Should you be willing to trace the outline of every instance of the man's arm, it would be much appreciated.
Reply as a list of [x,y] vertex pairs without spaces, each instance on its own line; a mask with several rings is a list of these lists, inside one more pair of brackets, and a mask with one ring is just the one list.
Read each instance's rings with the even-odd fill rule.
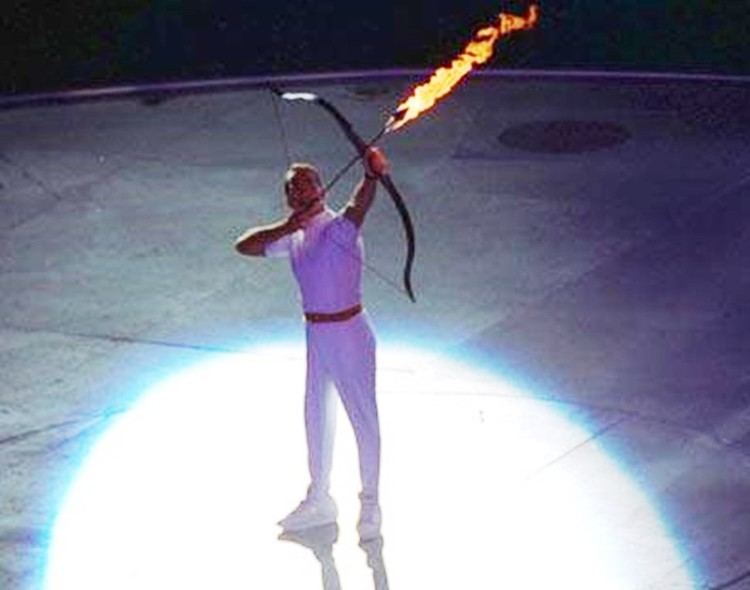
[[378,176],[388,173],[389,164],[382,151],[377,148],[370,148],[363,159],[364,169],[364,177],[357,186],[354,191],[351,198],[345,208],[343,215],[348,219],[357,227],[361,227],[368,212],[375,198]]
[[249,229],[236,240],[234,244],[236,251],[243,255],[254,256],[264,256],[268,245],[302,228],[313,217],[322,211],[324,207],[322,201],[316,199],[308,207],[293,212],[288,218],[270,225],[257,227]]
[[356,187],[350,200],[345,207],[343,215],[358,228],[363,224],[365,217],[373,202],[376,193],[377,183],[377,176],[366,175]]
[[234,244],[234,248],[238,253],[249,256],[265,256],[266,246],[297,230],[291,226],[289,218],[270,225],[249,229],[236,240]]

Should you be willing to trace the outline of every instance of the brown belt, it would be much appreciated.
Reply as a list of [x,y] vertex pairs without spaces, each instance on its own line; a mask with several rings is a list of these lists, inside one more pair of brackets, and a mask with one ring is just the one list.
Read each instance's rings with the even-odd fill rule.
[[362,304],[358,304],[354,306],[338,312],[330,313],[304,312],[304,316],[307,321],[314,323],[339,322],[347,320],[357,315],[362,311]]

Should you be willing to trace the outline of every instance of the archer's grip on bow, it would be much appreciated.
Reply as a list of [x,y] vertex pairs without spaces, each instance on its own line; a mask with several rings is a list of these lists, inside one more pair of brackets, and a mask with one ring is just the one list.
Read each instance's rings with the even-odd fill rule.
[[374,179],[378,177],[389,173],[390,169],[390,164],[388,159],[380,148],[369,146],[361,159],[365,175]]

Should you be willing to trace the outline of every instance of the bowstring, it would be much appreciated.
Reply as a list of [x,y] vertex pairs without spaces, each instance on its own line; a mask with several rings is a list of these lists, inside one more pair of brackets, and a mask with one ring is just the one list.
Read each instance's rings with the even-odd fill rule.
[[[407,291],[398,283],[370,264],[360,255],[359,251],[355,251],[353,246],[344,243],[329,235],[329,237],[334,244],[354,259],[361,263],[364,268],[373,274],[385,283],[402,294],[408,295]],[[268,90],[272,96],[273,109],[280,132],[280,137],[282,142],[284,154],[287,162],[287,169],[292,165],[292,158],[288,139],[279,104],[281,99],[269,86]],[[350,159],[350,161],[337,172],[329,183],[324,188],[326,195],[329,191],[358,160],[362,159],[362,155],[356,155]],[[374,145],[386,132],[385,127],[367,143],[367,147]]]
[[324,188],[326,194],[339,180],[356,162],[363,159],[365,153],[369,148],[374,146],[385,134],[388,129],[385,125],[376,135],[365,144],[364,149],[362,153],[354,156],[336,173]]

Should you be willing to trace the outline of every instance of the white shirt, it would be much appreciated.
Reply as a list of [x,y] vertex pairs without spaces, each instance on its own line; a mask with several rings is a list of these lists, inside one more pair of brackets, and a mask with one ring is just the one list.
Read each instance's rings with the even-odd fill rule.
[[266,246],[265,255],[270,257],[289,256],[294,274],[299,285],[303,310],[308,312],[331,313],[341,311],[361,303],[361,278],[364,253],[363,243],[358,227],[341,214],[327,208],[311,219],[306,227],[284,237]]

